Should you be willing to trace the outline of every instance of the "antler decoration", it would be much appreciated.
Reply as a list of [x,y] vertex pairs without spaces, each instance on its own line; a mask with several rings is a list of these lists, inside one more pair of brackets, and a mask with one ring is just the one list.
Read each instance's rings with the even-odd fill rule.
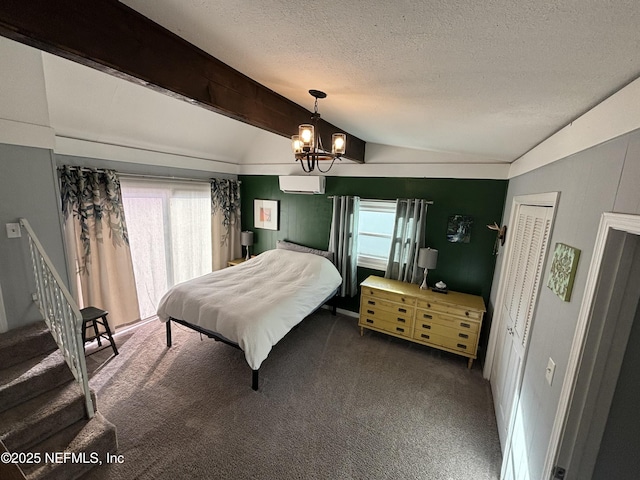
[[496,241],[494,248],[494,254],[498,254],[499,245],[503,247],[506,240],[507,225],[500,227],[495,221],[493,225],[487,225],[487,229],[488,228],[497,232],[497,236]]

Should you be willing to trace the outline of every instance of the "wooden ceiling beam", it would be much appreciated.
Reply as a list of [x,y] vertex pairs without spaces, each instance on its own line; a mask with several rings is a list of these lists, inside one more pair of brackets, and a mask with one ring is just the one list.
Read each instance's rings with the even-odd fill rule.
[[[311,112],[244,75],[118,1],[112,0],[93,0],[89,2],[73,0],[3,0],[0,6],[0,35],[105,72],[200,106],[234,119],[288,138],[297,132],[299,123],[310,123]],[[364,164],[365,141],[347,133],[347,158]],[[319,127],[324,145],[331,145],[331,134],[342,130],[321,119]]]

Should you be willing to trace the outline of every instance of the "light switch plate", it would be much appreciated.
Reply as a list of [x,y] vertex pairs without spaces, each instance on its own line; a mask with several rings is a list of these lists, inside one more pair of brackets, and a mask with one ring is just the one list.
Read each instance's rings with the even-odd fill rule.
[[18,223],[6,223],[7,238],[19,238],[21,237],[21,233],[20,224]]
[[549,385],[553,384],[552,383],[556,365],[552,358],[549,358],[548,363],[545,374],[546,379]]

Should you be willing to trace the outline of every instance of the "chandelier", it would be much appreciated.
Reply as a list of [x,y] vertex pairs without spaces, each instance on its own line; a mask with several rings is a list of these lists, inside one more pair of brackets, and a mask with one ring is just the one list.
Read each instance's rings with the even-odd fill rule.
[[[334,133],[332,136],[332,145],[330,153],[324,150],[319,132],[318,124],[320,117],[318,110],[318,99],[326,98],[327,94],[321,91],[315,90],[309,90],[309,93],[315,98],[314,111],[312,115],[310,124],[303,124],[299,126],[299,134],[292,136],[292,147],[296,160],[299,161],[304,171],[308,173],[316,169],[324,174],[329,171],[336,159],[341,160],[341,156],[345,154],[346,150],[346,133]],[[331,160],[330,166],[325,170],[320,169],[320,162]]]

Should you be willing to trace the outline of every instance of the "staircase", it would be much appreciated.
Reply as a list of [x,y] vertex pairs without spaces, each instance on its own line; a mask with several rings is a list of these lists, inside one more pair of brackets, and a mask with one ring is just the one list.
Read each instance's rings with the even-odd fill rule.
[[[79,477],[92,468],[99,467],[100,460],[104,465],[107,453],[113,453],[117,450],[116,428],[97,412],[91,419],[87,419],[85,396],[80,386],[74,381],[74,377],[49,330],[44,322],[38,322],[0,335],[0,440],[10,453],[25,453],[35,463],[21,463],[20,467],[26,479],[71,480]],[[95,396],[92,391],[93,406],[95,404]],[[0,477],[2,477],[2,465],[0,463]]]

